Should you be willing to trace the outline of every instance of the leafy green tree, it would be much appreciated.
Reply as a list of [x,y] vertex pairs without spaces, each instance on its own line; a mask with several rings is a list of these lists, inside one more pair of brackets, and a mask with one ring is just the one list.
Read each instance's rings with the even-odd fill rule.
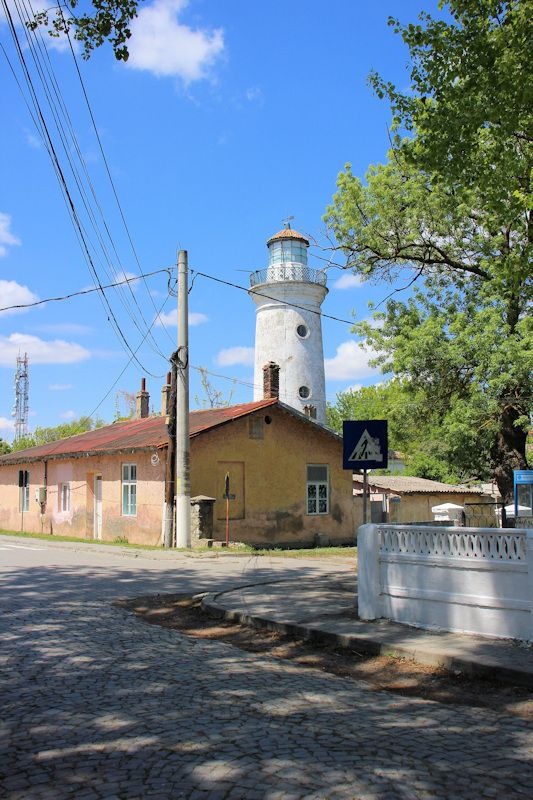
[[127,42],[131,36],[130,23],[137,15],[137,10],[141,0],[92,0],[81,9],[79,0],[67,0],[66,2],[35,13],[33,22],[29,25],[34,29],[40,26],[46,26],[51,36],[57,37],[72,32],[74,39],[82,43],[84,59],[89,58],[93,50],[108,40],[112,46],[116,59],[127,61],[129,56]]
[[10,444],[6,441],[0,437],[0,455],[3,455],[11,452],[12,449]]
[[37,427],[34,432],[14,442],[12,447],[13,451],[17,451],[31,447],[38,446],[51,442],[70,437],[103,426],[105,423],[98,418],[94,419],[87,416],[83,416],[76,420],[53,427]]
[[446,5],[452,20],[448,22],[421,15],[420,24],[403,26],[391,19],[391,23],[407,44],[411,57],[411,92],[402,93],[373,73],[370,80],[380,96],[389,98],[393,112],[391,146],[386,163],[370,167],[364,183],[347,166],[338,179],[338,190],[325,217],[350,266],[366,280],[392,280],[409,276],[410,296],[404,301],[393,295],[378,316],[383,327],[362,323],[354,327],[378,353],[376,363],[408,383],[431,415],[437,415],[450,468],[462,475],[494,477],[505,500],[512,496],[513,469],[527,467],[526,441],[533,385],[533,349],[531,244],[533,240],[531,197],[533,118],[531,111],[532,87],[530,3],[520,0],[450,0]]
[[328,404],[327,413],[328,424],[335,430],[341,432],[343,419],[384,419],[388,420],[389,449],[399,451],[405,464],[405,474],[436,480],[455,483],[461,478],[460,474],[450,466],[438,415],[434,414],[425,402],[425,396],[417,394],[409,383],[396,378],[384,383],[339,393],[334,404]]

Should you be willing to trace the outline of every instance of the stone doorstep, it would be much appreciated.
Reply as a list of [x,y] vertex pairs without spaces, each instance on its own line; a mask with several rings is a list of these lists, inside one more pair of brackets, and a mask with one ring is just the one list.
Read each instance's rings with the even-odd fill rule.
[[[348,648],[356,647],[359,651],[371,655],[393,656],[410,659],[423,664],[443,667],[450,670],[460,670],[471,675],[496,679],[502,682],[533,689],[533,663],[526,668],[505,662],[505,657],[468,656],[455,654],[430,646],[413,642],[408,633],[412,630],[406,625],[406,639],[405,643],[384,641],[383,628],[373,637],[367,633],[339,633],[320,625],[302,624],[287,620],[278,620],[259,615],[224,608],[216,599],[227,592],[206,594],[201,601],[202,608],[213,617],[302,638],[314,642]],[[431,636],[431,633],[420,629],[415,629],[419,634]],[[365,623],[366,628],[371,623]]]

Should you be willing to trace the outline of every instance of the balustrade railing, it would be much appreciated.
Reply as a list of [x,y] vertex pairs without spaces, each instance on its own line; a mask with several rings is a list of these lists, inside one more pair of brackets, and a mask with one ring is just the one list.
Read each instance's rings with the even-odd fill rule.
[[379,526],[380,538],[380,554],[407,554],[507,561],[526,561],[526,537],[523,531],[499,530],[501,531],[462,528],[454,530],[438,528],[402,526]]
[[252,288],[261,284],[296,281],[314,283],[325,287],[327,279],[324,270],[317,270],[301,264],[291,263],[292,264],[273,265],[265,269],[254,272],[250,276],[250,285]]

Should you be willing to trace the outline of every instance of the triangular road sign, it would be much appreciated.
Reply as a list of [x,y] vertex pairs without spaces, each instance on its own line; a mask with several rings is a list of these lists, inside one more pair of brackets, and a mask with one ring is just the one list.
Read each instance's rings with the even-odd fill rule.
[[383,462],[383,455],[381,451],[379,438],[373,438],[366,429],[365,429],[348,459],[349,461],[374,462]]

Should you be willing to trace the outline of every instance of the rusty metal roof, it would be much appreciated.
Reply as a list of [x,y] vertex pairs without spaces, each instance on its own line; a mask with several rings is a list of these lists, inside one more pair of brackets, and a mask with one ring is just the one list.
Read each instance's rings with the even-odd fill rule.
[[[73,457],[150,449],[166,447],[168,442],[168,435],[165,416],[152,416],[142,419],[129,420],[112,424],[64,439],[0,456],[0,466],[17,463],[25,463],[45,459]],[[238,405],[189,412],[189,421],[191,438],[207,430],[247,415],[261,409],[276,405],[276,398]]]

